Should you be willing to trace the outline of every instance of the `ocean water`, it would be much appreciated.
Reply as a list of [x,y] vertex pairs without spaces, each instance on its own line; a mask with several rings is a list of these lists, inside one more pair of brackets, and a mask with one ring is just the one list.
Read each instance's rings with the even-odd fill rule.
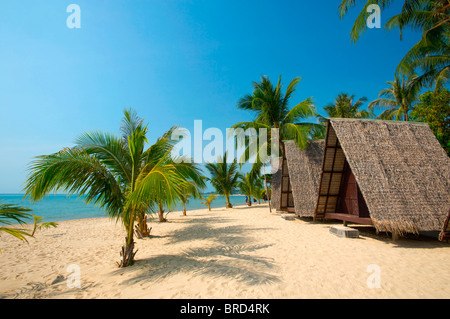
[[[58,195],[50,195],[35,203],[32,202],[22,194],[0,194],[0,202],[6,204],[16,204],[33,210],[30,213],[43,217],[43,222],[54,222],[87,218],[108,217],[105,212],[92,204],[86,205],[80,197],[76,196]],[[186,206],[187,210],[207,208],[202,204],[203,200],[197,199],[190,199]],[[231,205],[245,205],[245,196],[239,195],[232,195],[230,199]],[[224,196],[218,195],[217,199],[213,201],[211,207],[216,208],[225,207],[226,201]],[[182,207],[180,203],[173,211],[181,211]],[[32,223],[31,219],[28,223]]]

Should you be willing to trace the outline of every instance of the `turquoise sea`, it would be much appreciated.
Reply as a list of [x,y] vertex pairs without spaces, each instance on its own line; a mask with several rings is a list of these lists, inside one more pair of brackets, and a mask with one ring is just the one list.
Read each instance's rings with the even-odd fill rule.
[[[50,195],[35,203],[31,202],[28,198],[24,198],[24,194],[0,194],[0,202],[7,204],[15,204],[34,210],[30,213],[43,217],[43,222],[53,222],[86,218],[107,217],[106,213],[92,204],[86,205],[80,197],[73,195],[74,196],[60,195]],[[191,199],[186,206],[187,210],[190,210],[206,208],[206,206],[200,203],[204,200],[195,199]],[[239,195],[232,195],[230,198],[232,205],[245,205],[245,196]],[[225,196],[218,196],[218,198],[212,202],[212,208],[225,207]],[[172,211],[178,211],[182,210],[181,204]]]

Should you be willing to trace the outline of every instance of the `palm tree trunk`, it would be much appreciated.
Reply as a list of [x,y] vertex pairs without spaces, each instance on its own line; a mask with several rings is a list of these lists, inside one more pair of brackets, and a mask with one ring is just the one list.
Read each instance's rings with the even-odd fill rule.
[[125,244],[122,248],[121,254],[122,258],[121,262],[118,264],[120,269],[121,268],[127,267],[133,265],[134,261],[134,257],[137,251],[134,251],[134,244],[135,246],[134,237],[134,228],[133,230],[134,224],[134,208],[132,212],[130,215],[130,220],[128,221],[127,228],[127,236],[125,239]]
[[158,213],[160,223],[161,222],[165,222],[167,220],[164,217],[164,212],[163,207],[161,203],[158,203],[159,208]]
[[130,236],[132,237],[125,237],[126,243],[122,248],[121,254],[122,258],[121,262],[119,264],[119,268],[122,268],[127,267],[133,265],[134,261],[134,257],[137,251],[134,251],[134,247],[135,243],[133,239],[133,235]]
[[231,208],[233,207],[231,203],[230,202],[229,196],[230,196],[229,194],[225,194],[226,200],[226,208]]
[[139,233],[137,234],[139,239],[139,235],[144,238],[150,236],[150,232],[147,224],[147,220],[146,216],[145,211],[141,211],[138,216],[138,222],[137,229]]
[[183,209],[183,216],[186,216],[186,208],[185,201],[182,201]]

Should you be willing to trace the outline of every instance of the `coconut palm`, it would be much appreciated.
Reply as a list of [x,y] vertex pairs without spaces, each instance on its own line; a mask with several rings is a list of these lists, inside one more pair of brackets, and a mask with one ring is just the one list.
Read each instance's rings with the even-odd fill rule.
[[261,199],[264,199],[266,196],[266,189],[264,188],[257,188],[255,191],[254,196],[258,201],[259,204],[261,204]]
[[[298,147],[303,149],[307,146],[309,139],[319,138],[323,138],[325,133],[325,127],[321,124],[304,121],[317,116],[313,99],[310,97],[290,108],[290,103],[294,93],[301,79],[297,77],[292,80],[287,87],[283,94],[282,90],[281,75],[275,87],[267,76],[263,76],[260,82],[253,82],[253,92],[242,97],[239,101],[237,107],[242,110],[248,110],[256,115],[253,121],[240,122],[231,127],[235,129],[240,128],[244,130],[251,129],[255,129],[258,137],[261,129],[266,131],[267,140],[256,145],[259,139],[254,139],[246,138],[243,144],[236,143],[236,147],[244,147],[243,158],[240,162],[246,161],[253,156],[254,160],[251,172],[253,174],[260,174],[262,169],[269,162],[270,156],[274,156],[277,150],[272,150],[272,146],[279,149],[283,158],[285,154],[284,140],[295,140]],[[278,132],[277,136],[272,136],[272,128]],[[251,151],[256,149],[256,153]]]
[[217,193],[225,196],[226,200],[226,208],[232,208],[232,204],[230,202],[230,196],[234,189],[237,187],[240,174],[239,173],[239,166],[235,157],[231,163],[227,163],[227,153],[226,151],[222,157],[219,156],[217,162],[213,163],[206,163],[205,166],[209,172],[211,176],[209,179],[210,182],[215,189]]
[[413,1],[408,1],[403,8],[401,13],[391,18],[386,24],[387,29],[399,28],[401,38],[402,36],[402,30],[407,27],[412,28],[422,33],[422,37],[406,54],[397,67],[397,71],[401,74],[406,74],[420,71],[421,75],[416,79],[423,85],[428,85],[435,84],[436,88],[448,83],[450,76],[450,2],[447,0],[436,0],[432,1],[417,0]]
[[418,76],[412,75],[405,77],[400,77],[396,75],[394,81],[387,81],[390,87],[382,90],[379,94],[379,98],[373,101],[369,105],[369,109],[379,108],[385,110],[377,117],[381,119],[394,120],[403,120],[408,121],[408,114],[412,109],[418,98],[420,92],[420,88],[419,84],[416,80]]
[[186,205],[190,198],[196,198],[198,199],[203,198],[201,194],[201,190],[205,188],[205,182],[200,185],[193,181],[188,181],[188,183],[182,187],[180,195],[180,200],[183,207],[183,215],[186,216]]
[[203,199],[206,201],[201,203],[206,206],[207,206],[209,211],[211,211],[211,205],[214,199],[215,200],[217,198],[216,194],[211,194],[206,198],[203,197]]
[[303,121],[316,116],[316,111],[313,99],[310,97],[290,108],[290,101],[301,79],[298,76],[291,81],[283,94],[282,89],[281,76],[279,77],[278,82],[275,87],[267,76],[263,76],[260,83],[254,81],[252,94],[248,94],[241,98],[237,104],[238,109],[252,111],[255,115],[255,119],[251,122],[241,122],[233,125],[233,128],[243,128],[244,130],[249,128],[262,129],[267,129],[267,133],[269,141],[266,146],[270,149],[271,129],[274,128],[279,130],[279,137],[277,143],[279,144],[282,155],[284,155],[284,145],[283,140],[295,140],[298,146],[302,148],[306,147],[311,135],[312,128],[319,129],[323,127],[315,123],[305,122]]
[[339,118],[368,118],[373,117],[373,113],[369,110],[360,110],[363,104],[363,103],[367,101],[367,97],[362,97],[355,101],[355,95],[350,95],[347,93],[339,93],[334,102],[335,103],[331,103],[324,107],[324,109],[327,113],[328,117]]
[[241,193],[247,196],[248,196],[248,205],[251,206],[252,204],[252,197],[256,197],[256,195],[257,191],[263,187],[262,182],[262,181],[259,176],[255,174],[248,173],[244,176],[241,176],[238,185],[238,187]]
[[18,239],[23,241],[28,242],[26,237],[34,237],[36,230],[46,228],[52,227],[56,227],[58,225],[54,222],[40,223],[43,218],[29,213],[33,210],[17,205],[13,204],[6,204],[0,203],[0,224],[6,225],[10,226],[16,224],[22,225],[26,223],[28,219],[34,218],[34,222],[32,230],[14,227],[14,228],[4,226],[0,227],[0,232],[4,232],[10,234]]
[[[450,77],[450,45],[449,41],[450,25],[450,4],[448,0],[405,0],[402,9],[400,13],[390,18],[386,23],[385,27],[389,30],[399,27],[400,39],[402,39],[402,29],[409,28],[421,32],[422,37],[408,52],[398,65],[397,69],[397,73],[404,75],[421,72],[421,74],[417,79],[422,85],[434,83],[437,87],[447,83]],[[368,6],[372,4],[376,4],[380,6],[381,10],[385,9],[394,1],[390,0],[371,0],[366,1],[352,28],[350,35],[353,42],[357,42],[361,35],[367,28],[366,20],[371,13],[367,11]],[[347,0],[343,0],[339,6],[339,10],[341,18],[346,15],[350,8],[364,1]]]
[[[0,224],[6,225],[8,226],[16,224],[22,225],[26,223],[26,219],[32,218],[32,215],[28,213],[31,209],[12,204],[6,204],[0,203]],[[32,235],[29,230],[19,228],[15,227],[14,228],[2,226],[0,228],[0,232],[4,232],[9,234],[15,237],[20,240],[27,241],[26,237],[31,237]]]
[[170,146],[162,147],[150,147],[145,151],[148,128],[133,110],[125,110],[121,128],[122,136],[117,136],[112,134],[99,132],[85,133],[78,138],[74,147],[66,148],[55,154],[40,156],[33,161],[29,168],[30,173],[25,186],[26,195],[35,201],[42,199],[48,193],[59,190],[71,194],[78,194],[87,203],[93,203],[104,210],[112,218],[120,219],[126,231],[125,243],[122,248],[121,254],[122,259],[118,267],[125,267],[133,264],[135,255],[134,246],[134,224],[139,215],[143,210],[156,203],[163,202],[167,205],[174,205],[179,197],[180,187],[186,183],[186,175],[195,180],[200,171],[194,166],[174,163]]

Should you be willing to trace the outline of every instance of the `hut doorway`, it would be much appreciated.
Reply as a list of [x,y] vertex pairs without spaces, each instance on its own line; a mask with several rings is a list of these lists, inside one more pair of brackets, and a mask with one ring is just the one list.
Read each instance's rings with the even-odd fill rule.
[[293,199],[292,188],[290,180],[288,168],[287,161],[286,157],[283,157],[281,176],[281,195],[280,210],[284,211],[295,212],[294,201]]
[[337,213],[342,214],[347,214],[353,217],[358,218],[370,218],[369,211],[366,203],[363,197],[354,175],[346,160],[344,167],[344,174],[342,182],[341,189],[339,193],[339,203]]

